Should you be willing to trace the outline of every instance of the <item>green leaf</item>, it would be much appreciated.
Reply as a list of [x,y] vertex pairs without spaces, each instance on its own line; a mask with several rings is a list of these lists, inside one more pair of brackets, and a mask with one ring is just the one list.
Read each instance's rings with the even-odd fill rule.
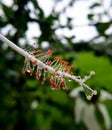
[[3,4],[1,4],[2,7],[6,17],[8,18],[12,18],[14,12],[13,12],[12,8],[7,6]]
[[90,5],[91,10],[92,8],[102,5],[100,3],[94,3],[91,7]]
[[95,14],[88,14],[88,19],[92,20],[92,19],[94,15]]
[[100,22],[95,25],[98,31],[101,35],[104,35],[106,30],[108,29],[111,24],[111,22],[106,22],[104,23]]

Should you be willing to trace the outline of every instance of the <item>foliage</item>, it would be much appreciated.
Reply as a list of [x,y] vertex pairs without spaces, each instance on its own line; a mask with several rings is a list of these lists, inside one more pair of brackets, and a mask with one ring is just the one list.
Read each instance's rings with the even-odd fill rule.
[[[99,1],[94,3],[94,4],[90,6],[90,13],[88,15],[88,19],[90,20],[90,24],[95,27],[98,33],[96,37],[90,42],[95,43],[101,43],[97,45],[95,44],[91,45],[94,50],[96,55],[107,55],[110,59],[111,61],[112,57],[112,48],[111,46],[112,42],[112,38],[111,36],[112,32],[110,31],[111,29],[112,21],[111,16],[112,18],[110,11],[111,13],[112,6],[111,1],[108,2],[108,6],[106,8],[105,5],[105,0],[101,1]],[[95,11],[95,10],[100,10],[96,12]]]
[[[97,56],[102,55],[107,55],[112,59],[111,42],[111,34],[107,34],[106,31],[110,28],[111,24],[111,19],[106,22],[101,21],[100,17],[106,13],[96,14],[92,12],[88,13],[88,18],[91,23],[90,25],[94,26],[98,32],[98,36],[90,41],[86,42],[81,41],[77,44],[73,42],[74,36],[60,36],[56,34],[56,29],[62,29],[66,28],[71,31],[73,27],[71,23],[72,19],[67,15],[67,21],[65,25],[61,24],[59,18],[61,14],[65,12],[67,8],[72,6],[75,4],[75,0],[70,0],[65,8],[60,12],[55,12],[55,6],[61,1],[57,0],[51,13],[49,16],[45,16],[44,12],[40,6],[37,0],[15,0],[11,7],[4,4],[0,1],[0,8],[3,12],[3,15],[0,16],[0,32],[4,32],[4,33],[10,40],[22,47],[23,43],[21,42],[24,38],[24,47],[28,46],[30,44],[26,36],[26,32],[28,28],[28,23],[38,23],[41,32],[40,36],[34,38],[38,44],[38,48],[44,49],[41,44],[46,41],[50,44],[45,50],[49,48],[54,49],[57,56],[61,56],[64,60],[65,59],[77,67],[73,71],[76,75],[80,74],[84,74],[92,69],[96,71],[96,78],[93,79],[92,82],[88,82],[93,88],[97,89],[99,93],[98,96],[100,96],[100,88],[112,92],[111,83],[111,65],[108,60],[104,57],[99,58],[94,56],[90,53],[75,55],[77,51],[81,52],[83,50],[89,51],[93,51]],[[0,85],[0,103],[0,122],[1,130],[18,130],[22,129],[27,130],[32,130],[43,129],[50,130],[54,129],[63,130],[61,129],[71,130],[75,129],[82,130],[86,130],[87,128],[84,122],[81,121],[78,125],[74,120],[73,109],[74,105],[74,101],[69,96],[70,91],[75,87],[77,87],[77,84],[73,82],[69,82],[68,85],[71,85],[70,90],[66,92],[62,90],[60,91],[50,91],[49,86],[48,80],[43,86],[32,77],[27,76],[23,77],[21,73],[22,69],[24,58],[0,42]],[[111,106],[110,101],[106,101],[104,102],[107,107],[111,119],[112,121]],[[83,100],[88,104],[92,104],[94,107],[97,102],[97,97],[94,97],[93,101],[88,103],[83,94],[82,93]],[[101,113],[98,111],[97,117],[101,126],[106,129],[103,123]],[[102,3],[94,3],[91,7],[91,11],[100,6],[102,6]],[[104,37],[104,41],[99,44],[93,44],[95,43],[99,43],[98,38]],[[28,3],[31,3],[34,9],[34,10],[29,9]],[[98,21],[95,21],[95,16],[98,16]],[[83,61],[78,63],[78,60]]]

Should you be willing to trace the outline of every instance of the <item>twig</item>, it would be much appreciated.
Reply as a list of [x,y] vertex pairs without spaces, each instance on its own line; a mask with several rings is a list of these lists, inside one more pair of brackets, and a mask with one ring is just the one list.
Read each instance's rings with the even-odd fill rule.
[[[35,56],[27,52],[21,48],[16,45],[1,34],[0,35],[0,40],[5,43],[9,46],[14,50],[20,54],[33,63],[33,62],[37,62],[36,63],[37,66],[42,68],[43,69],[47,68],[47,71],[51,73],[52,74],[54,73],[57,77],[57,74],[59,78],[60,76],[62,81],[63,78],[61,77],[66,77],[70,79],[74,80],[81,85],[84,89],[86,93],[86,95],[89,100],[91,99],[94,94],[95,96],[97,92],[94,90],[93,90],[87,86],[84,82],[90,78],[92,77],[90,76],[94,75],[93,71],[89,73],[91,74],[89,76],[85,76],[84,79],[82,79],[77,76],[72,75],[67,72],[58,70],[56,72],[56,69],[51,66],[46,64],[40,60],[36,58],[35,57]],[[62,68],[61,65],[60,68]]]

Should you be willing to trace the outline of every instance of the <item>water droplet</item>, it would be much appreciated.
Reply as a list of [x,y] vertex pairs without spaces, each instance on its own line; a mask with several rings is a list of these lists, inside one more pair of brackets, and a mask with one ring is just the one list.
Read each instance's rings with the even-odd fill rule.
[[65,87],[62,87],[62,89],[65,89]]
[[70,82],[73,80],[69,79],[67,80]]
[[51,87],[51,90],[55,90],[57,88]]
[[30,73],[30,70],[25,70],[29,73]]
[[87,96],[86,96],[88,100],[91,100],[92,98],[93,97],[89,95]]
[[87,99],[90,100],[92,99],[93,95],[96,95],[97,93],[97,91],[95,90],[93,90],[86,85],[84,83],[83,86]]

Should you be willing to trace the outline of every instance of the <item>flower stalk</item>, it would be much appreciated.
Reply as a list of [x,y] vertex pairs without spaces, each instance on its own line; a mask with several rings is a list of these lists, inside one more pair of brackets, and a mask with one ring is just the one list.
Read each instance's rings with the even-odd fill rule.
[[[68,88],[66,84],[65,78],[68,78],[69,80],[73,80],[78,83],[79,83],[79,85],[83,87],[85,91],[85,93],[87,97],[87,99],[91,100],[92,97],[98,93],[94,90],[93,90],[84,83],[96,73],[93,71],[90,72],[90,75],[86,76],[82,79],[80,76],[76,76],[71,72],[70,71],[73,66],[69,65],[69,63],[68,62],[63,60],[59,57],[56,57],[52,62],[50,59],[51,55],[52,57],[53,51],[51,50],[49,50],[45,53],[44,53],[40,50],[35,50],[31,52],[28,52],[21,48],[16,45],[1,34],[0,35],[0,40],[5,43],[9,46],[14,50],[20,54],[25,57],[24,66],[22,70],[22,73],[25,74],[26,72],[30,73],[30,76],[32,76],[34,72],[35,74],[35,79],[38,80],[42,77],[43,77],[41,84],[44,84],[46,77],[50,79],[50,85],[52,90],[58,90],[62,88],[63,89],[68,90]],[[45,73],[48,72],[48,74]]]

